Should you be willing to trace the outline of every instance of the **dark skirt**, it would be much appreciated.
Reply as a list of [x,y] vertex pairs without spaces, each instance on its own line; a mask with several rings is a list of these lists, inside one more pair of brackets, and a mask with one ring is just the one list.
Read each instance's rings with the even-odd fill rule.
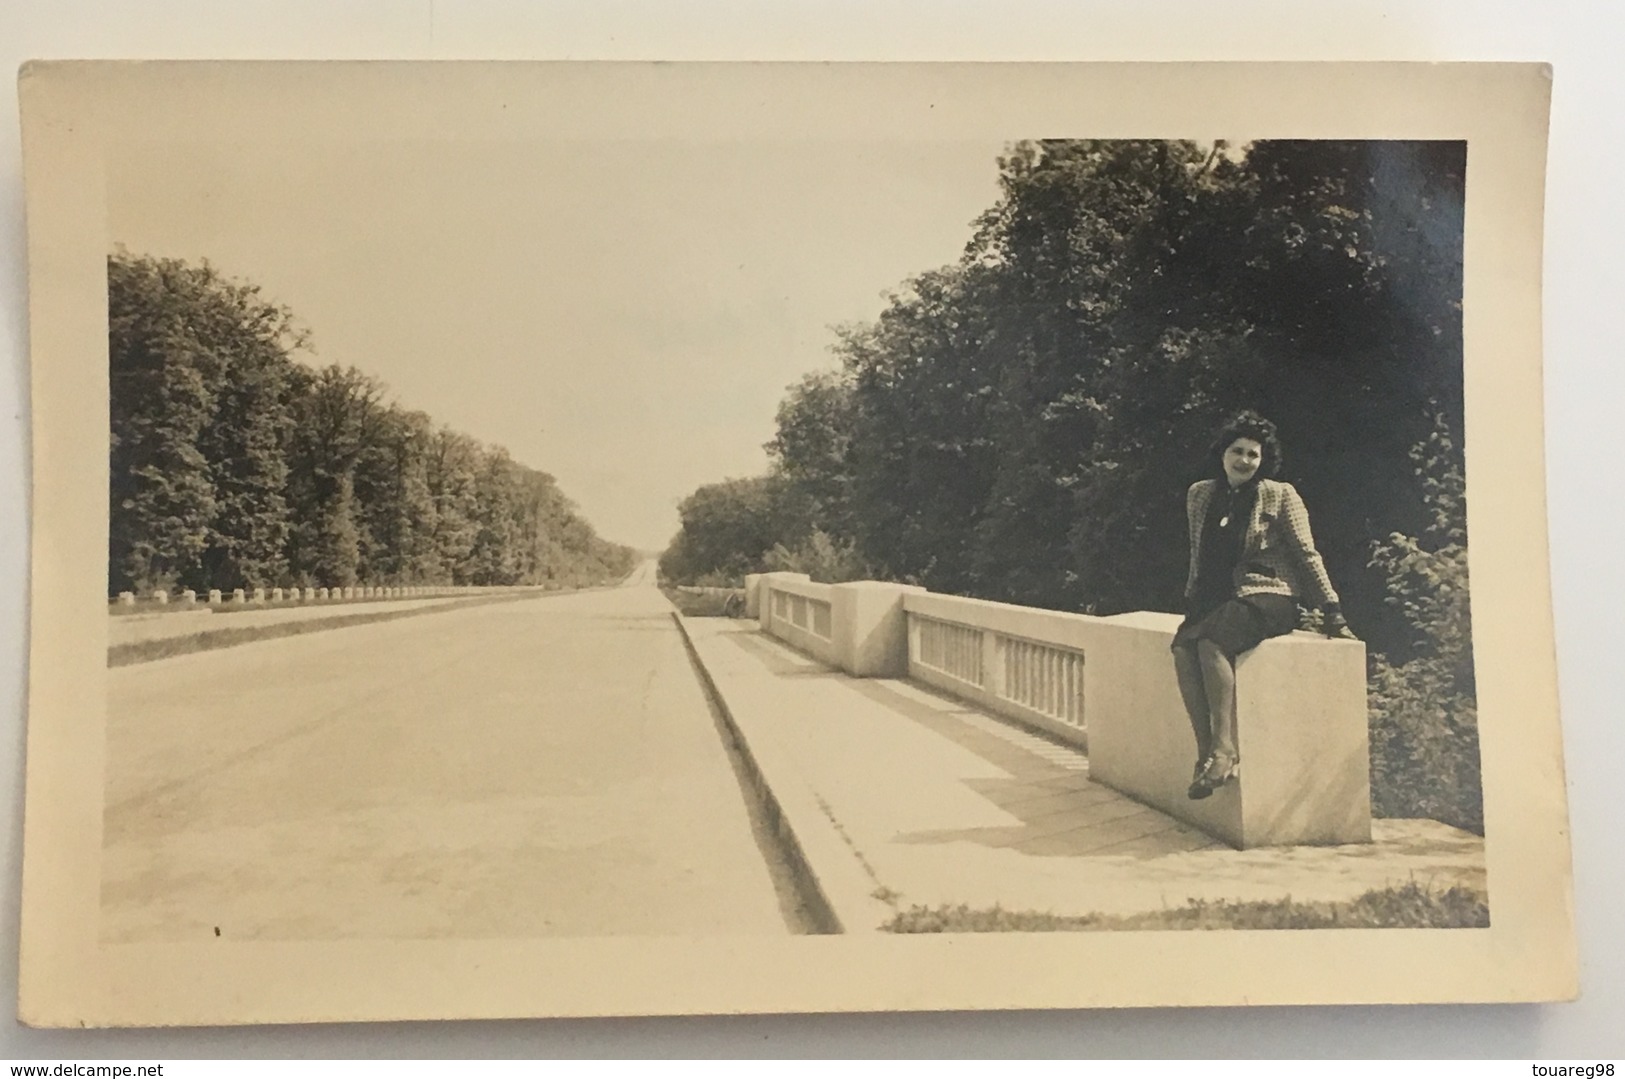
[[1171,647],[1194,646],[1199,640],[1207,640],[1217,645],[1223,653],[1232,659],[1267,639],[1288,634],[1298,627],[1298,609],[1294,597],[1275,594],[1253,594],[1227,600],[1203,614],[1188,616],[1176,631]]

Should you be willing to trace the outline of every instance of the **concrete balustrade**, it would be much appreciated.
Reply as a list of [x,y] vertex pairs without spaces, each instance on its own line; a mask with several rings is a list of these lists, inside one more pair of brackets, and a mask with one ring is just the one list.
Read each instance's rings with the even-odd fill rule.
[[[544,586],[476,586],[462,585],[406,586],[353,585],[347,586],[277,587],[236,588],[229,591],[213,588],[202,591],[187,589],[172,593],[166,590],[152,590],[144,594],[131,591],[120,592],[109,600],[110,605],[128,608],[140,608],[152,604],[167,611],[191,609],[198,613],[208,613],[202,608],[255,604],[335,603],[345,601],[453,598],[552,590]],[[829,633],[828,601],[815,616],[819,632],[827,637]]]
[[833,614],[831,604],[831,585],[813,583],[806,574],[776,572],[761,576],[761,587],[765,589],[759,613],[759,622],[765,631],[831,666],[839,666],[833,635]]
[[1238,747],[1243,761],[1238,778],[1202,801],[1187,796],[1196,754],[1194,734],[1180,698],[1170,646],[1179,616],[1148,612],[1098,617],[932,594],[922,589],[881,582],[817,585],[801,574],[775,573],[747,577],[747,601],[765,632],[852,676],[908,677],[1086,748],[1093,779],[1239,848],[1371,842],[1365,650],[1363,644],[1303,632],[1272,639],[1240,657],[1236,666]]
[[1090,711],[1086,695],[1090,681],[1085,675],[1088,654],[1103,631],[1103,620],[1081,615],[959,597],[921,593],[904,598],[909,624],[909,677],[1009,717],[1040,728],[1082,748],[1088,749],[1086,718]]

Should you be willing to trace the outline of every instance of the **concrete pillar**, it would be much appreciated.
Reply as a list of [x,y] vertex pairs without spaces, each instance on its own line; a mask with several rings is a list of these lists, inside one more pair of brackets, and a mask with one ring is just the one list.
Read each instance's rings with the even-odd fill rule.
[[1198,828],[1238,848],[1293,845],[1371,842],[1365,650],[1363,644],[1301,632],[1269,640],[1239,657],[1236,666],[1237,738],[1241,761],[1239,777],[1203,801],[1186,797],[1195,756],[1194,736],[1180,700],[1169,645],[1179,616],[1139,612],[1103,619],[1116,631],[1102,635],[1089,652],[1088,742],[1091,778]]
[[840,669],[856,677],[906,677],[908,663],[907,621],[902,602],[904,594],[925,592],[922,587],[872,581],[835,584],[831,590],[832,637],[836,662]]
[[325,587],[320,587],[315,590],[315,598],[319,601],[325,601],[329,599],[329,589]]
[[[271,590],[271,601],[277,603],[283,602],[285,598],[284,588],[276,587]],[[258,596],[261,590],[256,589],[256,601],[258,601]]]
[[211,605],[222,603],[222,591],[218,589],[212,589],[208,591],[208,601]]
[[760,619],[760,583],[762,575],[758,574],[746,574],[745,579],[745,614],[747,618]]
[[151,595],[151,600],[158,604],[168,604],[169,598],[167,591],[159,590],[155,590]]
[[187,589],[181,593],[180,602],[184,605],[190,606],[196,604],[197,597],[195,590]]
[[246,602],[246,591],[241,588],[233,590],[232,602],[236,604],[242,604]]
[[317,590],[312,587],[307,587],[302,590],[301,598],[302,602],[314,602],[317,597]]
[[[256,604],[265,602],[266,598],[266,589],[262,587],[257,587],[253,590],[252,597],[252,602]],[[277,598],[280,599],[280,593]]]
[[117,601],[120,606],[134,606],[136,602],[136,598],[134,593],[129,591],[119,592]]

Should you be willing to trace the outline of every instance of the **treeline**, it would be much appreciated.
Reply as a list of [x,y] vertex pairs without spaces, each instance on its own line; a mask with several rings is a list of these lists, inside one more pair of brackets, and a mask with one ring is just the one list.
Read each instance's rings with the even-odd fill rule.
[[1426,814],[1477,824],[1477,753],[1466,585],[1461,306],[1465,146],[1458,142],[1267,141],[1236,147],[1176,141],[1059,141],[1015,143],[998,161],[1001,198],[975,222],[961,259],[901,284],[877,320],[837,330],[838,370],[809,374],[781,403],[768,475],[704,486],[681,504],[682,528],[660,563],[672,581],[722,581],[759,569],[796,568],[828,580],[865,576],[917,582],[937,591],[1091,613],[1180,609],[1186,566],[1185,489],[1204,474],[1203,450],[1223,417],[1248,407],[1276,421],[1286,450],[1284,476],[1300,489],[1349,619],[1373,650],[1374,763],[1386,812],[1412,812],[1441,774],[1451,774],[1450,807]]
[[197,590],[289,586],[587,584],[623,576],[634,563],[633,551],[599,538],[549,476],[386,399],[386,387],[354,368],[309,366],[296,358],[309,342],[287,309],[264,300],[256,286],[227,279],[211,266],[118,253],[108,259],[111,432],[109,591],[191,588]]

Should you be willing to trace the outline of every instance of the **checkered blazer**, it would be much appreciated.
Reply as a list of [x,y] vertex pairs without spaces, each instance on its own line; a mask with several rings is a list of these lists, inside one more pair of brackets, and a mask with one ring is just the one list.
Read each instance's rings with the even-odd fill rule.
[[[1339,602],[1312,537],[1307,510],[1299,494],[1290,483],[1261,478],[1246,532],[1243,551],[1235,572],[1235,595],[1240,596],[1255,594],[1277,594],[1294,596],[1306,606],[1317,607]],[[1200,568],[1201,541],[1208,508],[1224,480],[1211,478],[1192,485],[1186,495],[1190,545],[1190,568],[1185,592],[1187,599],[1193,597]]]

